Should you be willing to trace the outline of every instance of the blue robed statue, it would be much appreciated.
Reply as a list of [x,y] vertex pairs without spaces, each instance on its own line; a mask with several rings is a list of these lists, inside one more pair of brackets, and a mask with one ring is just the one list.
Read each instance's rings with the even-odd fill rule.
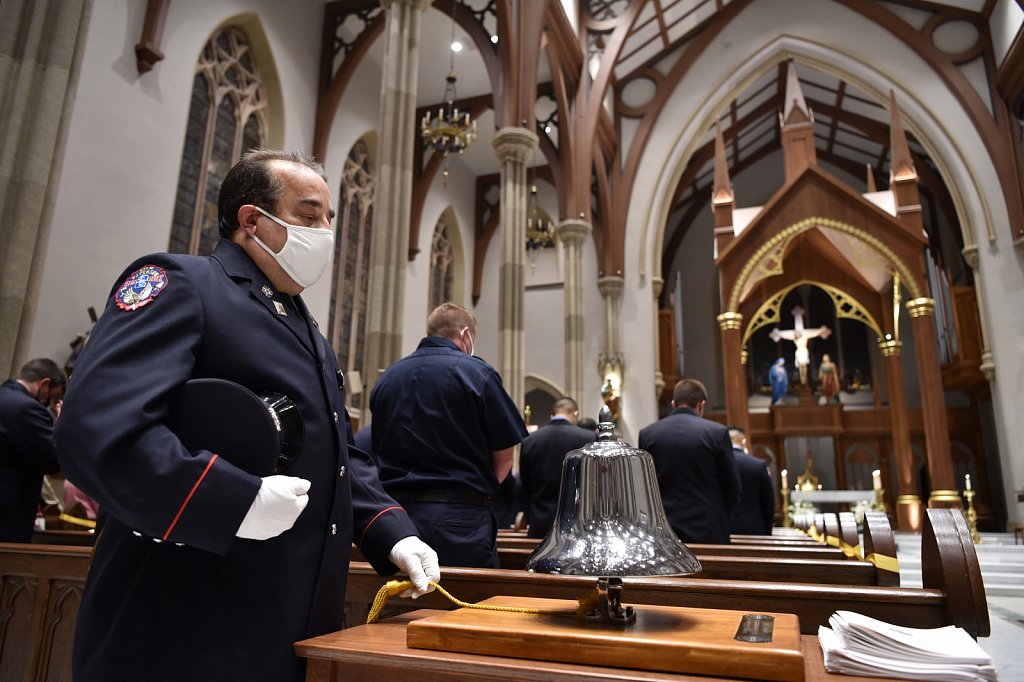
[[769,370],[769,380],[771,387],[771,404],[775,404],[780,401],[787,391],[788,387],[788,373],[785,367],[785,360],[779,357]]

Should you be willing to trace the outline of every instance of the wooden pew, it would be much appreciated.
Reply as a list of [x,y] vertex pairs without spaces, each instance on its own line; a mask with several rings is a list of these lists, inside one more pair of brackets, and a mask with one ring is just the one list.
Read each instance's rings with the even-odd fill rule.
[[[922,539],[923,587],[845,586],[816,583],[787,583],[774,581],[724,580],[699,577],[625,577],[624,602],[630,604],[654,604],[749,611],[785,612],[798,614],[803,634],[814,634],[837,609],[854,611],[895,624],[920,628],[931,628],[954,624],[976,637],[989,636],[990,628],[986,599],[976,552],[960,510],[928,509]],[[594,577],[542,574],[503,569],[443,568],[442,583],[456,598],[473,603],[497,595],[538,597],[575,600],[589,593],[594,587]],[[364,622],[375,595],[385,581],[365,563],[354,563],[350,568],[346,608],[347,624],[352,625]],[[452,603],[435,591],[416,600],[393,598],[389,605],[404,610],[423,608],[453,609]]]
[[71,656],[74,629],[91,555],[91,547],[6,543],[0,543],[0,680],[70,680]]

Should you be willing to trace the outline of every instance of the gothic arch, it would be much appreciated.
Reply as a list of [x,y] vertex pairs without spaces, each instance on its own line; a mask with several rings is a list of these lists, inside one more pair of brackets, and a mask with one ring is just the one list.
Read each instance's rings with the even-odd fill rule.
[[[723,93],[696,106],[669,108],[693,112],[690,118],[664,131],[674,136],[645,204],[636,208],[641,213],[638,219],[627,221],[639,229],[638,272],[643,277],[649,270],[653,278],[662,277],[660,255],[663,248],[674,189],[705,133],[733,101],[766,72],[777,68],[780,62],[792,58],[795,62],[839,77],[852,83],[881,102],[886,102],[889,89],[894,90],[899,101],[905,128],[913,133],[935,163],[950,192],[962,230],[965,245],[973,245],[977,241],[972,230],[984,225],[990,240],[994,239],[990,208],[978,176],[981,170],[971,165],[961,150],[971,140],[957,140],[952,137],[947,125],[938,119],[934,106],[919,99],[916,92],[907,89],[902,83],[911,81],[902,77],[902,73],[882,73],[874,66],[852,55],[838,52],[829,46],[807,39],[787,35],[778,37],[748,54],[738,56],[735,63],[722,65],[722,82],[716,93]],[[667,123],[659,121],[652,128],[652,138]]]

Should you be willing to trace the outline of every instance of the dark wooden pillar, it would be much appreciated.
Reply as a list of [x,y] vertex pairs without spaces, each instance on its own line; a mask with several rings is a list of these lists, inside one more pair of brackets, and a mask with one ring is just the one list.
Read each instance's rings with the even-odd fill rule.
[[728,423],[741,426],[746,432],[750,433],[745,370],[742,357],[742,314],[734,312],[725,312],[717,317],[722,333],[723,364],[727,417]]
[[884,360],[889,396],[889,411],[891,419],[892,445],[897,467],[898,493],[895,506],[897,515],[898,528],[903,531],[920,532],[923,519],[923,504],[916,490],[909,430],[908,417],[901,363],[901,342],[891,338],[879,341],[879,348]]
[[954,483],[946,410],[937,349],[937,342],[934,324],[934,300],[929,298],[917,298],[907,302],[906,307],[910,316],[915,340],[915,347],[921,397],[929,476],[932,488],[928,502],[928,507],[962,507],[961,499]]

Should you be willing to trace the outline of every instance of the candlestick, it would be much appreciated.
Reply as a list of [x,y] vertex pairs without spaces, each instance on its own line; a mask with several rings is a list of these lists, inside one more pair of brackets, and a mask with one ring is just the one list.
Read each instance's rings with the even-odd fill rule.
[[971,479],[970,474],[966,474],[965,477],[965,490],[972,490]]
[[780,472],[781,478],[781,488],[788,491],[789,486],[788,485],[788,469],[784,469]]
[[873,481],[873,487],[875,491],[879,490],[882,486],[881,481],[880,470],[875,469],[872,473]]
[[968,489],[964,493],[967,503],[967,510],[965,514],[966,519],[974,544],[980,544],[982,541],[977,528],[977,513],[974,507],[973,499],[976,493],[972,490]]

